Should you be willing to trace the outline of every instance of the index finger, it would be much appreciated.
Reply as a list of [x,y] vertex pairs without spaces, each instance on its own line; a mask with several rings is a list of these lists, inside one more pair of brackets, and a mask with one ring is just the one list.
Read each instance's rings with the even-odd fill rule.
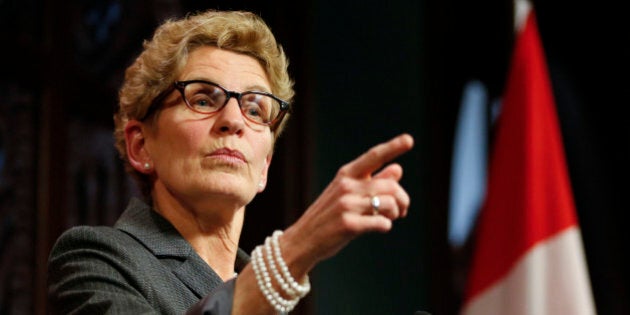
[[354,160],[343,167],[340,172],[344,173],[349,176],[357,178],[369,176],[384,165],[412,148],[414,143],[413,138],[408,134],[402,134],[386,142],[374,146]]

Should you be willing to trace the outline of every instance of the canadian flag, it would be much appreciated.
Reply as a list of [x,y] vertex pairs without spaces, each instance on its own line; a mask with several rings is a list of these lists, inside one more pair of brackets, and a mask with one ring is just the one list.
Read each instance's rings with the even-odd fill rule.
[[526,315],[566,315],[596,314],[575,207],[551,85],[534,12],[529,6],[516,40],[501,113],[498,119],[489,166],[487,194],[478,222],[474,251],[461,313],[467,315]]

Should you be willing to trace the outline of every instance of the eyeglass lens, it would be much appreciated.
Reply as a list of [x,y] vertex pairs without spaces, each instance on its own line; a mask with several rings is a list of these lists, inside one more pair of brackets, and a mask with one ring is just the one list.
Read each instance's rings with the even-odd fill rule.
[[238,100],[241,111],[246,118],[254,122],[262,124],[266,124],[274,120],[280,112],[281,104],[271,96],[256,92],[246,92],[239,95],[234,95],[218,86],[212,84],[201,82],[194,82],[186,85],[184,91],[184,95],[189,106],[195,111],[209,114],[221,110],[224,105],[229,101],[228,97],[233,96]]

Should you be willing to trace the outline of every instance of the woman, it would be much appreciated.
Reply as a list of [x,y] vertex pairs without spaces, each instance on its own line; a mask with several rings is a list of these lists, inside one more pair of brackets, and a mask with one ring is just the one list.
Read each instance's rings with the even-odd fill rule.
[[53,313],[139,313],[271,314],[290,311],[310,289],[308,274],[317,263],[332,256],[358,235],[372,231],[386,232],[392,228],[392,220],[406,216],[410,197],[399,184],[403,168],[394,163],[373,174],[385,164],[411,148],[414,140],[407,134],[376,146],[339,170],[337,176],[297,222],[283,232],[277,231],[252,252],[252,261],[238,247],[246,205],[265,188],[275,140],[281,133],[288,117],[289,103],[294,94],[287,70],[288,63],[284,53],[263,21],[252,13],[209,11],[165,23],[157,29],[151,41],[145,43],[144,51],[128,69],[120,93],[120,107],[115,117],[116,145],[128,170],[137,180],[144,194],[144,201],[133,199],[114,227],[75,227],[65,232],[56,243],[49,260],[49,299]]

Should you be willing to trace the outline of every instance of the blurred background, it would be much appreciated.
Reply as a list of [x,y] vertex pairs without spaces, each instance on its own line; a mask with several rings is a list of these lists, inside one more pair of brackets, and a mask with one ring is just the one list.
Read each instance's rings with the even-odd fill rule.
[[[296,220],[344,164],[373,145],[405,131],[416,137],[416,148],[396,161],[406,168],[402,182],[413,199],[409,216],[396,222],[391,233],[362,236],[335,256],[319,265],[311,275],[313,290],[293,314],[412,314],[419,309],[442,315],[458,314],[470,254],[470,241],[449,242],[449,212],[452,156],[456,122],[466,88],[473,81],[488,104],[500,103],[514,40],[512,1],[489,0],[481,2],[445,0],[392,1],[307,0],[303,1],[83,0],[0,0],[0,37],[2,41],[0,71],[0,314],[47,314],[45,286],[47,255],[58,234],[74,224],[112,224],[136,191],[112,145],[112,117],[123,72],[141,50],[141,44],[162,20],[202,9],[245,9],[258,13],[267,21],[288,55],[297,93],[288,130],[279,138],[267,190],[249,206],[240,247],[249,252],[275,229],[284,229]],[[618,1],[581,2],[561,1],[533,1],[553,85],[596,306],[599,314],[630,314],[629,234],[623,211],[628,210],[630,146],[627,101],[630,28]],[[488,106],[488,117],[493,117],[492,105]]]

